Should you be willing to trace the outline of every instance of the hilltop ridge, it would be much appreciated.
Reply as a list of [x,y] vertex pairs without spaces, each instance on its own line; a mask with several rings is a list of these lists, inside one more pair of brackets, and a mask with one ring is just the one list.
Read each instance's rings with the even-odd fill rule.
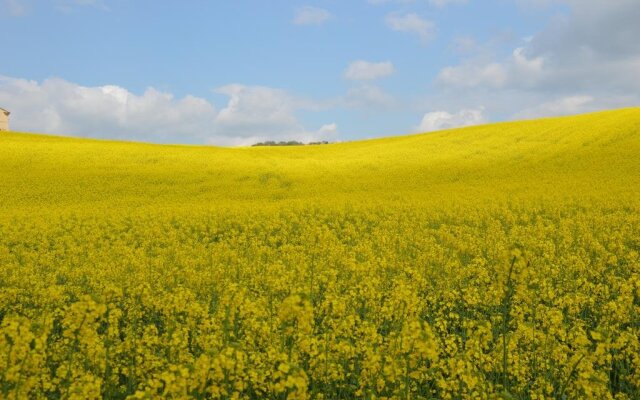
[[640,107],[573,116],[492,124],[427,133],[314,146],[224,148],[207,146],[160,145],[17,133],[0,134],[0,178],[4,183],[2,199],[7,208],[22,208],[34,204],[65,207],[69,205],[116,204],[131,206],[166,206],[199,203],[206,206],[237,202],[275,202],[313,199],[320,203],[335,201],[339,202],[384,200],[451,201],[474,199],[524,198],[554,196],[616,196],[622,194],[637,194],[640,180]]

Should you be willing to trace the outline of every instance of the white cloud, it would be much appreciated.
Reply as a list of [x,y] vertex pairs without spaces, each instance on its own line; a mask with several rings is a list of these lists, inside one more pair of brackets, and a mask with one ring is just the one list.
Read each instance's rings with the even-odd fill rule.
[[395,31],[409,33],[417,35],[423,43],[430,41],[435,35],[437,30],[435,24],[431,21],[425,19],[414,13],[401,14],[393,13],[386,16],[385,21],[387,26],[391,29]]
[[149,88],[139,96],[122,87],[111,85],[91,87],[82,86],[60,79],[48,79],[40,83],[29,80],[0,76],[0,104],[12,112],[11,127],[15,130],[104,138],[170,143],[251,144],[254,137],[263,140],[299,140],[303,141],[320,140],[331,134],[328,128],[315,132],[306,130],[294,115],[299,103],[303,105],[283,90],[257,86],[230,85],[220,88],[219,92],[230,97],[226,105],[218,113],[215,106],[205,99],[191,96],[176,99],[172,94]]
[[337,137],[338,133],[338,128],[336,123],[332,123],[330,124],[326,124],[321,127],[317,132],[320,137],[324,138],[329,139]]
[[354,108],[368,111],[375,110],[389,109],[395,102],[392,96],[376,85],[369,82],[392,75],[395,71],[395,67],[390,61],[378,62],[370,62],[362,60],[358,60],[350,63],[344,73],[344,78],[360,82],[349,89],[347,93],[340,101],[340,105],[349,108]]
[[169,94],[150,88],[141,95],[134,95],[125,89],[115,86],[84,87],[59,79],[49,79],[39,83],[35,81],[5,77],[0,77],[0,102],[12,111],[12,127],[17,130],[38,131],[75,135],[87,135],[97,137],[107,137],[126,138],[139,135],[141,138],[170,136],[195,138],[205,134],[204,130],[213,120],[215,113],[214,107],[205,100],[190,96],[179,99],[175,99]]
[[293,114],[299,108],[314,109],[318,107],[312,102],[294,97],[284,90],[260,86],[249,86],[237,84],[232,84],[217,89],[217,92],[229,96],[228,104],[218,114],[215,120],[215,132],[222,137],[233,137],[232,144],[245,145],[268,140],[293,140],[305,142],[333,139],[337,132],[337,124],[324,125],[316,131],[307,131]]
[[604,3],[600,0],[513,0],[526,7],[543,7],[551,5],[563,5],[569,7],[570,12],[554,16],[543,29],[533,36],[521,39],[509,56],[499,58],[494,55],[503,51],[505,43],[496,42],[480,46],[457,64],[442,68],[436,79],[442,90],[439,99],[431,98],[428,103],[436,103],[446,109],[462,99],[469,102],[480,100],[491,114],[501,114],[503,118],[527,118],[578,113],[613,107],[637,106],[640,102],[640,43],[637,39],[640,35],[640,8],[637,0],[614,0]]
[[508,86],[517,87],[528,87],[533,86],[543,77],[545,62],[544,57],[526,58],[524,48],[520,47],[514,50],[509,58],[503,62],[486,62],[482,60],[468,60],[459,65],[446,67],[439,72],[437,79],[438,83],[451,87],[470,88],[481,86],[493,88],[503,88]]
[[201,139],[206,136],[215,116],[215,108],[204,99],[188,96],[181,99],[174,99],[172,95],[149,88],[141,95],[135,95],[123,88],[115,86],[86,87],[74,84],[61,79],[49,79],[39,83],[35,81],[5,77],[0,77],[0,102],[12,111],[12,128],[18,130],[101,137],[160,141],[174,137],[180,141],[191,141]]
[[458,113],[452,114],[446,111],[441,111],[429,112],[424,115],[420,124],[415,131],[422,132],[427,132],[453,128],[483,124],[487,122],[482,107],[478,109],[464,109],[459,111]]
[[479,65],[472,63],[468,63],[462,65],[444,68],[438,73],[437,81],[442,84],[450,86],[468,88],[484,85],[498,88],[504,86],[508,78],[507,72],[505,67],[498,63],[494,63]]
[[321,25],[327,22],[331,18],[331,14],[327,10],[320,8],[309,6],[305,6],[297,10],[294,18],[293,23],[297,25]]
[[575,95],[543,103],[534,107],[526,109],[516,114],[516,119],[531,119],[550,116],[555,116],[577,114],[592,111],[593,109],[595,99],[591,96],[587,95]]
[[361,60],[350,63],[344,74],[345,78],[351,80],[373,80],[388,76],[395,72],[395,67],[390,61],[380,62],[370,62]]
[[518,75],[519,77],[523,77],[530,82],[535,82],[536,79],[542,75],[545,62],[544,58],[540,56],[528,58],[525,54],[526,48],[520,47],[514,50],[510,61],[512,65],[513,73]]
[[294,116],[295,100],[286,92],[282,90],[258,86],[248,86],[237,84],[233,84],[218,88],[217,92],[229,96],[229,100],[225,108],[221,109],[215,120],[218,132],[226,136],[233,131],[233,136],[244,137],[260,136],[265,137],[274,137],[293,136],[297,139],[299,134],[305,132]]
[[344,99],[344,105],[350,108],[355,108],[367,110],[377,110],[390,108],[395,102],[392,96],[387,93],[378,86],[370,84],[361,84],[348,90],[347,94]]

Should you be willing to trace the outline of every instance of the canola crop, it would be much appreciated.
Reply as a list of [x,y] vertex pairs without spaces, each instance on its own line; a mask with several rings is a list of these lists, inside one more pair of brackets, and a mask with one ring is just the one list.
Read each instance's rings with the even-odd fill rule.
[[633,108],[579,116],[492,125],[386,139],[293,148],[225,148],[186,146],[163,146],[12,133],[0,134],[0,399],[26,398],[405,399],[637,399],[640,389],[640,109]]

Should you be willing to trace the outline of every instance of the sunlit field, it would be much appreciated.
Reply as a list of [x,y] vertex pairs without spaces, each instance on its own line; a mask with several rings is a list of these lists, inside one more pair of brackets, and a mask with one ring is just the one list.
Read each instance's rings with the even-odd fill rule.
[[383,139],[312,146],[230,148],[152,145],[0,132],[0,398],[179,398],[330,399],[373,398],[639,399],[640,391],[640,107],[571,117],[498,124]]

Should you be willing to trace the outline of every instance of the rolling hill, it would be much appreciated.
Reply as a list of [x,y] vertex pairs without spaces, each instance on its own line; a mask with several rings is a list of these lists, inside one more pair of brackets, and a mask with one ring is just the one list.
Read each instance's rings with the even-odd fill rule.
[[496,124],[423,134],[318,146],[229,148],[140,144],[17,133],[0,133],[0,398],[219,399],[544,399],[640,399],[640,107],[568,117]]
[[95,140],[16,133],[0,134],[0,179],[3,183],[2,201],[5,211],[37,204],[54,208],[119,205],[132,207],[184,205],[219,206],[230,202],[269,203],[285,201],[342,202],[388,200],[431,202],[511,198],[637,196],[640,187],[640,107],[575,116],[528,121],[501,123],[439,132],[318,146],[227,148],[199,146],[170,146]]

